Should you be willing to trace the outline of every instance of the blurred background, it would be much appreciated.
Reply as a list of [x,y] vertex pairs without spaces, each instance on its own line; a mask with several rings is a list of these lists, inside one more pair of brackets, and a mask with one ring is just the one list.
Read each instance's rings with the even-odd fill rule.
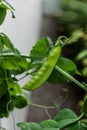
[[[78,38],[79,39],[76,39],[72,45],[65,46],[62,52],[62,56],[67,57],[75,62],[79,71],[80,71],[82,75],[80,76],[75,75],[75,79],[76,78],[81,81],[87,82],[87,19],[87,0],[34,0],[8,0],[13,6],[15,9],[15,14],[16,18],[14,19],[11,18],[11,14],[9,12],[7,18],[6,16],[6,20],[0,29],[0,31],[2,31],[7,34],[16,47],[24,54],[28,54],[30,50],[37,40],[41,39],[43,37],[48,36],[55,42],[58,36],[63,35],[69,37],[77,31],[80,30],[80,34]],[[61,105],[58,109],[51,110],[48,113],[42,109],[38,108],[28,107],[24,109],[20,110],[15,110],[13,114],[14,114],[15,122],[24,121],[34,121],[38,122],[44,119],[48,119],[48,114],[49,113],[52,117],[54,116],[56,112],[62,108],[67,107],[73,109],[78,115],[80,112],[80,106],[78,105],[80,100],[84,97],[85,92],[72,83],[65,83],[58,85],[54,85],[49,83],[45,83],[40,89],[36,90],[30,94],[32,99],[34,103],[45,105],[53,105],[54,100],[58,100],[59,103],[61,95],[63,99],[67,96],[67,99]],[[4,119],[5,124],[9,129],[10,130],[9,123],[6,123]],[[27,81],[24,80],[20,83],[22,84]]]

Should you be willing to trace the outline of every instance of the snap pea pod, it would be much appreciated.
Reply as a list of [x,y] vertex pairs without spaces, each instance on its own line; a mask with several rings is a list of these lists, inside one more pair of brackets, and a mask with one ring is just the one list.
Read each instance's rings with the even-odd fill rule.
[[42,66],[35,75],[32,79],[23,86],[23,89],[27,90],[32,91],[40,87],[41,87],[41,86],[48,78],[52,72],[56,63],[60,56],[61,52],[62,45],[61,45],[60,41],[57,41],[56,44],[50,52],[46,60],[43,64]]

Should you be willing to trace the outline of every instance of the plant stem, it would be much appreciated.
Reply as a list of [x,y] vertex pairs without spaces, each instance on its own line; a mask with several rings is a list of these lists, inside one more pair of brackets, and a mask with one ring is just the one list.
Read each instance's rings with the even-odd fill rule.
[[[1,54],[0,57],[14,57],[16,56],[12,53],[8,53],[10,54],[3,53],[5,54]],[[30,59],[31,58],[27,55],[23,54],[21,54],[21,58],[22,57]]]
[[46,106],[37,104],[31,103],[29,103],[30,106],[37,107],[44,109],[54,109],[58,107],[60,106],[58,105],[54,106],[56,105],[52,106]]
[[60,68],[61,67],[55,66],[55,69],[67,78],[71,81],[73,82],[78,86],[87,92],[87,88],[81,83],[69,74]]

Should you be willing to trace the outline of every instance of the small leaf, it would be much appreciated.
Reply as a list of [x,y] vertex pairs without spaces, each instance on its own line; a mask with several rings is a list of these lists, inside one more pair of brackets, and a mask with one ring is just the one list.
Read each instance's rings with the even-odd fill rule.
[[77,61],[78,60],[80,60],[87,56],[87,49],[83,50],[76,56]]
[[[70,60],[66,58],[62,57],[61,56],[56,65],[58,66],[63,70],[72,75],[76,74],[74,73],[79,74],[79,72],[78,71],[75,64]],[[57,84],[63,82],[67,81],[68,79],[57,71],[56,71],[55,67],[52,73],[48,79],[49,82]]]
[[33,46],[32,50],[30,52],[30,58],[32,63],[35,64],[41,64],[45,61],[44,60],[47,56],[50,50],[52,49],[53,45],[53,44],[50,38],[48,37],[46,38],[44,38],[39,41],[34,45],[36,46]]
[[15,60],[11,58],[7,57],[3,58],[5,57],[1,58],[1,65],[3,69],[14,70],[20,70],[19,66]]
[[20,109],[21,108],[25,108],[23,107],[27,106],[27,100],[25,96],[21,95],[14,95],[16,96],[12,96],[12,100],[14,103],[15,107]]
[[87,122],[85,121],[79,121],[75,123],[68,126],[67,129],[68,130],[87,130]]
[[8,108],[9,112],[13,110],[15,106],[14,107],[14,102],[10,100],[8,103]]
[[20,122],[22,123],[18,123],[17,126],[21,128],[21,130],[42,130],[42,129],[39,124],[32,122],[27,123],[25,122]]
[[58,112],[58,113],[54,118],[54,119],[58,124],[58,128],[62,128],[70,124],[74,123],[78,121],[80,117],[77,117],[77,116],[72,110],[68,109],[64,109]]
[[20,52],[15,48],[13,44],[7,36],[3,33],[1,33],[3,44],[14,53],[15,56],[19,58],[20,56]]
[[18,94],[22,94],[22,91],[20,85],[18,83],[11,79],[9,79],[8,82],[8,90],[11,96],[14,95]]
[[47,119],[49,120],[45,120],[41,122],[40,121],[40,126],[43,128],[57,128],[57,126],[58,126],[56,121],[55,120]]
[[6,9],[1,7],[0,8],[0,26],[2,24],[6,16]]

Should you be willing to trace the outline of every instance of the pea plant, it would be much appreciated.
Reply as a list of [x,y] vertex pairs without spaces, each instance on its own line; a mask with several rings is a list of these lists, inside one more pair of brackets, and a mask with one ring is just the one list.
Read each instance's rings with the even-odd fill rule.
[[[30,54],[26,55],[21,54],[21,53],[18,49],[14,47],[14,45],[10,40],[7,35],[2,32],[0,32],[0,118],[7,117],[9,116],[10,112],[14,110],[16,108],[20,109],[29,105],[32,106],[36,106],[45,108],[47,107],[45,106],[38,105],[33,103],[24,90],[29,91],[33,91],[37,89],[43,85],[46,81],[51,83],[54,84],[59,84],[63,82],[67,82],[71,81],[86,92],[87,92],[87,83],[81,83],[72,76],[75,74],[79,75],[80,73],[77,69],[76,65],[70,60],[66,58],[61,56],[62,52],[62,48],[66,45],[69,44],[75,40],[78,36],[79,35],[72,36],[69,38],[60,35],[55,43],[55,45],[49,37],[42,38],[41,40],[37,41],[35,45],[31,48]],[[62,129],[69,130],[86,130],[87,128],[87,110],[86,112],[87,104],[87,96],[85,96],[83,103],[82,101],[81,113],[78,117],[73,110],[66,108],[61,110],[51,119],[47,119],[42,121],[38,123],[34,122],[21,122],[17,123],[17,126],[22,130],[64,130]],[[0,0],[0,26],[1,26],[5,19],[8,9],[11,13],[13,18],[15,18],[14,12],[14,8],[5,0]],[[29,81],[22,86],[20,86],[19,81],[31,74],[32,78],[33,79],[29,79]],[[52,108],[57,106],[48,106],[47,108]],[[22,78],[18,78],[18,75],[22,76],[20,77]]]

